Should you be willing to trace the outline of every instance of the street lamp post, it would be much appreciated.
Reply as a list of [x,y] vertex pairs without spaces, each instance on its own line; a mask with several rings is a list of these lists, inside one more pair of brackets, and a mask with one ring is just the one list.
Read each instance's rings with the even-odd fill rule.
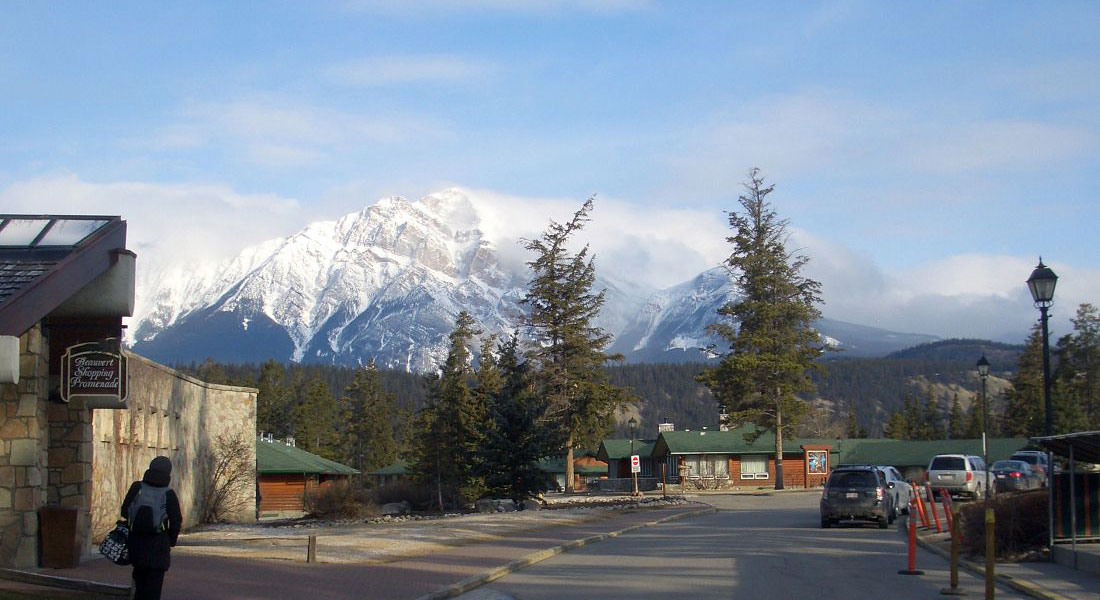
[[[631,444],[630,449],[631,461],[633,461],[634,450],[635,434],[638,422],[634,417],[631,417],[628,422],[631,434]],[[632,481],[632,496],[636,496],[640,495],[638,484],[637,473],[633,471],[633,465],[631,469]]]
[[990,364],[984,354],[983,354],[976,364],[981,383],[982,432],[983,438],[983,458],[986,474],[984,495],[988,506],[991,488],[990,486],[989,457],[988,450],[989,428],[988,424],[989,418],[987,387],[987,379],[990,372]]
[[[1048,309],[1052,303],[1054,292],[1058,277],[1050,268],[1044,265],[1040,256],[1039,263],[1026,281],[1035,305],[1040,311],[1041,330],[1042,340],[1043,386],[1045,413],[1045,436],[1053,436],[1053,410],[1052,405],[1049,348]],[[1053,454],[1049,449],[1047,453],[1048,511],[1048,547],[1053,549],[1054,545]],[[1051,552],[1051,560],[1053,560],[1053,552]]]
[[1053,420],[1051,390],[1048,319],[1048,309],[1052,304],[1054,292],[1058,277],[1050,268],[1044,265],[1040,257],[1039,263],[1028,278],[1027,283],[1035,305],[1040,311],[1041,329],[1043,349],[1042,361],[1043,365],[1043,385],[1045,412],[1045,436],[1053,436]]

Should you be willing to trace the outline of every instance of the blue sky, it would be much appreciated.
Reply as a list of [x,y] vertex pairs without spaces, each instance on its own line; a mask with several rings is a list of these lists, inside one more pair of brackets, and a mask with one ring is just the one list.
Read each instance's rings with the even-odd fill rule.
[[[621,270],[648,274],[654,287],[685,280],[723,257],[723,211],[732,209],[747,168],[758,165],[776,186],[775,207],[796,229],[795,241],[815,259],[810,273],[825,283],[827,317],[944,336],[1021,337],[1036,316],[1022,284],[1040,253],[1062,275],[1056,319],[1062,329],[1077,303],[1100,302],[1100,246],[1094,240],[1100,213],[1100,5],[1093,3],[720,2],[431,0],[363,2],[8,3],[0,30],[0,209],[22,212],[108,212],[130,218],[132,243],[155,264],[194,250],[196,234],[210,258],[234,253],[244,244],[296,230],[307,222],[357,210],[385,195],[417,197],[453,184],[510,205],[531,206],[529,230],[568,213],[545,214],[533,207],[568,206],[598,192],[597,222],[606,240],[596,250]],[[630,258],[639,238],[658,249]]]

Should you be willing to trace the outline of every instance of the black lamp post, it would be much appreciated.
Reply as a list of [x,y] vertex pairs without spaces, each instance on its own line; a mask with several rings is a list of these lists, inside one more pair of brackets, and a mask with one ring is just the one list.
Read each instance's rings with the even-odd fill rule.
[[[631,434],[631,448],[630,446],[631,464],[633,460],[634,450],[635,434],[638,422],[634,417],[631,417],[628,422]],[[633,466],[631,467],[632,483],[632,496],[637,496],[639,493],[637,475],[633,470]]]
[[1040,257],[1039,263],[1028,278],[1027,283],[1035,305],[1040,310],[1041,327],[1043,350],[1043,385],[1045,412],[1045,436],[1053,436],[1053,421],[1051,391],[1048,320],[1048,309],[1052,304],[1054,292],[1058,277],[1050,268],[1044,265]]
[[988,446],[989,430],[988,422],[989,418],[987,387],[987,379],[990,372],[990,364],[984,354],[983,354],[977,363],[977,369],[981,382],[981,397],[982,419],[983,445],[983,460],[986,464],[986,477],[984,494],[988,505],[990,494],[990,482]]

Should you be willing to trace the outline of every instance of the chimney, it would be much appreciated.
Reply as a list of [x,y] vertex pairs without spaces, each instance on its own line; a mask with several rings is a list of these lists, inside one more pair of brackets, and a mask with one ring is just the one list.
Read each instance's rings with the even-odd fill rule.
[[286,439],[286,445],[292,447],[296,447],[295,438],[290,436],[289,435]]
[[668,422],[658,423],[658,433],[665,432],[670,432],[675,431],[673,423]]

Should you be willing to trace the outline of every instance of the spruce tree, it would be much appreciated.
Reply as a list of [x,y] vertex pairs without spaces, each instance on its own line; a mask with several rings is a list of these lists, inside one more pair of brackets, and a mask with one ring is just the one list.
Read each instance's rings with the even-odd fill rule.
[[[1080,429],[1100,429],[1100,316],[1094,306],[1086,303],[1079,306],[1075,316],[1071,321],[1074,327],[1073,333],[1065,336],[1059,340],[1055,351],[1057,367],[1054,377],[1057,381],[1062,397],[1061,404],[1074,403],[1077,407],[1073,412],[1080,412],[1085,417]],[[1081,419],[1072,419],[1068,420],[1063,418],[1064,426],[1071,426],[1071,423],[1081,423]]]
[[338,460],[342,458],[340,446],[340,437],[337,430],[337,409],[336,402],[324,381],[315,377],[306,384],[304,399],[294,412],[294,422],[296,445],[307,451],[332,460]]
[[927,392],[923,411],[922,420],[923,427],[919,439],[928,440],[941,440],[946,438],[946,431],[944,426],[942,409],[935,391],[930,387]]
[[822,354],[821,338],[811,324],[822,315],[816,306],[820,301],[820,284],[800,273],[810,259],[787,251],[788,221],[779,218],[766,198],[775,187],[766,184],[757,168],[749,171],[745,194],[738,197],[742,210],[729,213],[729,224],[734,233],[727,240],[735,247],[726,262],[741,297],[718,309],[720,320],[709,328],[729,345],[717,366],[706,368],[699,378],[711,391],[734,424],[753,423],[761,431],[773,431],[775,438],[776,489],[784,488],[782,462],[784,433],[791,434],[809,407],[797,394],[814,389],[808,372],[817,366],[814,360]]
[[1036,323],[1033,327],[1026,343],[1024,351],[1019,357],[1015,373],[1012,378],[1012,387],[1006,391],[1003,413],[1000,421],[1003,434],[1010,437],[1029,437],[1045,435],[1042,358],[1042,337],[1040,324]]
[[551,402],[554,419],[565,433],[566,492],[572,492],[574,479],[573,466],[574,449],[580,447],[592,448],[611,430],[614,414],[629,400],[625,390],[611,385],[604,366],[607,361],[622,358],[602,352],[612,338],[594,323],[604,301],[604,291],[594,293],[595,267],[587,245],[572,253],[568,246],[574,234],[582,230],[593,207],[593,201],[590,197],[568,222],[560,223],[551,220],[546,231],[536,239],[524,241],[524,247],[536,254],[536,258],[528,263],[533,275],[523,302],[527,306],[526,325],[534,342],[530,358],[537,366],[537,392]]
[[270,359],[261,365],[259,374],[255,385],[258,391],[257,396],[257,429],[259,433],[272,433],[275,438],[285,438],[292,430],[290,409],[291,391],[286,384],[287,375],[285,367],[277,361]]
[[435,489],[438,507],[441,512],[448,506],[464,505],[476,499],[484,489],[479,473],[479,451],[483,439],[484,407],[478,403],[475,392],[471,385],[473,378],[470,347],[473,339],[479,332],[474,329],[475,321],[464,310],[458,316],[455,328],[449,336],[449,350],[440,374],[428,376],[429,396],[419,418],[421,432],[412,469],[414,479]]
[[[547,426],[547,413],[549,406],[545,399],[534,391],[532,375],[519,350],[518,337],[514,336],[499,348],[499,359],[494,361],[501,383],[490,394],[489,411],[490,425],[486,430],[486,438],[483,446],[482,471],[488,491],[495,496],[511,498],[516,505],[522,508],[525,500],[546,492],[550,485],[549,476],[539,468],[539,461],[558,452],[564,442],[557,427]],[[482,362],[486,358],[483,349]]]
[[961,439],[964,437],[965,427],[964,423],[965,415],[961,407],[958,394],[955,392],[951,403],[948,420],[948,435],[950,439]]
[[382,388],[381,376],[374,362],[370,361],[366,367],[356,370],[353,381],[344,392],[343,402],[345,409],[346,442],[344,446],[344,461],[364,473],[389,465],[397,458],[397,443],[395,439],[395,398]]

